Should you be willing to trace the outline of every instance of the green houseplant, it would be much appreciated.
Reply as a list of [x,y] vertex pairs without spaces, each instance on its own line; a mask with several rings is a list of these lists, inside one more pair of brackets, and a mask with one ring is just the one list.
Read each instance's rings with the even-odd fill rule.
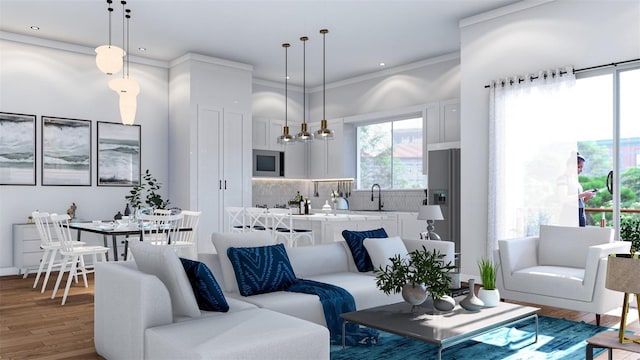
[[491,307],[495,306],[499,303],[500,297],[498,289],[496,287],[496,281],[498,266],[491,259],[483,258],[478,261],[478,266],[482,283],[482,287],[478,290],[478,297],[484,302],[484,306]]
[[133,186],[129,193],[125,198],[131,206],[132,208],[137,209],[142,205],[143,196],[146,205],[154,209],[165,209],[171,201],[162,199],[158,192],[161,188],[161,184],[150,172],[147,168],[143,176],[143,181],[138,185]]
[[635,252],[640,251],[640,218],[636,217],[627,216],[621,217],[620,228],[620,239],[626,241],[631,241],[631,250]]
[[[408,256],[404,258],[397,254],[389,259],[391,263],[384,268],[381,266],[374,270],[376,277],[376,286],[386,294],[402,292],[406,301],[414,305],[424,302],[428,293],[435,301],[444,297],[448,294],[451,283],[449,272],[456,267],[449,262],[445,263],[443,259],[445,255],[436,250],[428,251],[423,245],[422,249],[417,249],[408,253]],[[417,296],[416,293],[424,292],[423,296]]]

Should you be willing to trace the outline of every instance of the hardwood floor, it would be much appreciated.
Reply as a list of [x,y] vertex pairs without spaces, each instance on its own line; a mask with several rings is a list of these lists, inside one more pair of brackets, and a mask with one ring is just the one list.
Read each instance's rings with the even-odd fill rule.
[[[10,276],[0,277],[0,359],[25,359],[29,358],[46,359],[103,359],[95,351],[93,340],[93,275],[89,276],[89,288],[84,288],[81,283],[72,285],[65,306],[60,306],[62,291],[58,291],[56,299],[50,299],[56,275],[49,282],[49,287],[44,294],[33,288],[34,274],[23,280],[21,276]],[[543,307],[539,314],[595,324],[595,314]],[[601,321],[602,326],[619,327],[619,310],[615,310],[612,315],[603,315]],[[640,327],[636,310],[629,312],[628,329],[638,332]],[[639,360],[640,355],[614,350],[614,360]],[[607,359],[606,353],[596,358],[599,360]]]

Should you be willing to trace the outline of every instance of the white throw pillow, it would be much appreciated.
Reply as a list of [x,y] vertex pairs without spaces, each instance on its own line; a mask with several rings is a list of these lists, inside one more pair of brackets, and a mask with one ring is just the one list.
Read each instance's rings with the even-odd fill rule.
[[404,243],[400,237],[394,236],[396,237],[380,238],[367,238],[362,242],[371,259],[374,270],[379,268],[380,266],[384,269],[387,265],[391,265],[391,261],[389,259],[398,254],[402,257],[408,257],[408,252]]
[[139,270],[150,275],[154,275],[160,279],[168,289],[170,295],[173,313],[173,317],[199,317],[201,314],[194,294],[191,285],[181,262],[172,247],[166,246],[148,244],[140,241],[132,241],[129,246]]
[[227,255],[227,249],[230,247],[254,247],[270,245],[274,245],[275,243],[269,231],[254,231],[256,232],[240,233],[213,233],[211,239],[218,255],[222,270],[224,281],[224,287],[227,292],[233,292],[238,293],[239,291],[235,274],[232,264]]

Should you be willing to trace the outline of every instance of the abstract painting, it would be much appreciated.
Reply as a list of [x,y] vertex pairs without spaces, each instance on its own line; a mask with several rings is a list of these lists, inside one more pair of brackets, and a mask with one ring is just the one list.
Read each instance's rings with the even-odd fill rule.
[[0,185],[36,185],[36,162],[35,158],[36,146],[36,115],[17,114],[0,112]]
[[98,122],[98,127],[97,131],[98,137],[97,147],[98,165],[98,186],[132,186],[140,184],[140,152],[141,148],[140,139],[141,129],[140,125],[125,125],[116,123],[102,122]]
[[91,186],[91,121],[87,120],[72,119],[42,116],[42,163],[41,181],[43,186],[53,185]]

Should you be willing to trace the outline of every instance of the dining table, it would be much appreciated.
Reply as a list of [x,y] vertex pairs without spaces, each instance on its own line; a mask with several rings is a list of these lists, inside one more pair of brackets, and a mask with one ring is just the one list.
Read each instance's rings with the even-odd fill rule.
[[[132,236],[139,236],[142,238],[144,230],[145,231],[150,229],[142,225],[142,228],[137,222],[129,222],[127,223],[114,221],[110,222],[96,221],[84,221],[80,222],[76,221],[74,222],[70,222],[68,226],[71,229],[77,230],[77,241],[81,241],[82,232],[87,232],[103,235],[103,244],[105,247],[109,247],[109,236],[111,238],[113,253],[113,261],[119,261],[117,242],[117,236],[123,236],[127,237]],[[183,227],[178,229],[178,231],[192,231],[192,229],[190,228]],[[110,261],[108,252],[107,255],[107,261]],[[125,252],[125,261],[126,259],[126,250]]]

